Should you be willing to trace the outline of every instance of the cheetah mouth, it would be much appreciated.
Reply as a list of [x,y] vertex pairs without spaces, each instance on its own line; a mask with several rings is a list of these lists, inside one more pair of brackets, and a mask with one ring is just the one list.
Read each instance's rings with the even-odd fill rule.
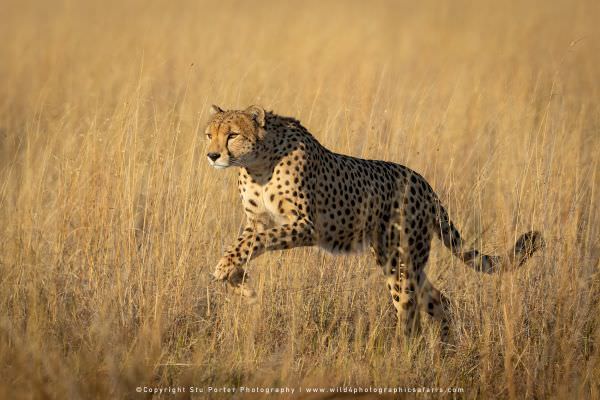
[[230,165],[223,164],[212,162],[211,165],[213,168],[218,169],[224,169],[229,167]]
[[224,164],[216,162],[210,159],[208,159],[209,163],[213,168],[218,169],[224,169],[229,167],[231,165],[229,164]]

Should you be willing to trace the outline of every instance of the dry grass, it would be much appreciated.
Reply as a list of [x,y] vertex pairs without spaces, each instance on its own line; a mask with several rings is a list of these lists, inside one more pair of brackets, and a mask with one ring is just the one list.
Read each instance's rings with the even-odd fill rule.
[[[462,386],[465,398],[600,398],[600,216],[599,212],[600,112],[600,5],[597,1],[419,2],[290,2],[176,1],[22,2],[3,0],[0,16],[0,280],[0,398],[92,398],[137,397],[135,386],[330,386]],[[467,269],[436,242],[428,271],[435,282],[453,300],[458,353],[440,358],[433,327],[414,343],[404,343],[394,330],[395,316],[380,274],[370,256],[335,257],[313,248],[266,254],[251,264],[260,301],[250,308],[210,283],[207,277],[243,222],[232,170],[218,172],[207,167],[202,129],[210,102],[234,109],[255,103],[298,118],[328,147],[339,152],[403,163],[422,173],[438,191],[464,235],[491,252],[507,249],[519,233],[535,227],[547,237],[548,247],[515,274],[483,277]]]

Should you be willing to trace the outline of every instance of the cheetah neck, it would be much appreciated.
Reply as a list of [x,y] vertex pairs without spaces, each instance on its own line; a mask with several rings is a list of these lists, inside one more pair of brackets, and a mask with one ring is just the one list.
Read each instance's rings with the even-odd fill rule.
[[261,155],[243,168],[257,183],[263,182],[266,183],[271,177],[274,169],[277,164],[292,151],[301,146],[306,145],[308,141],[315,143],[321,148],[320,144],[300,122],[294,118],[281,116],[267,111],[264,131],[264,135],[256,145],[257,149],[256,153]]
[[269,182],[271,178],[273,168],[266,167],[258,168],[254,166],[252,167],[242,167],[240,174],[243,175],[245,171],[245,173],[250,176],[253,182],[258,184],[262,186]]

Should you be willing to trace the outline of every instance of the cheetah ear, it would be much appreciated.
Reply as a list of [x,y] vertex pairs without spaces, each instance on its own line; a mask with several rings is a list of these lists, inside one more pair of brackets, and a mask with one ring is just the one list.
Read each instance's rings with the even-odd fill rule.
[[264,127],[265,125],[265,112],[263,108],[259,106],[255,105],[252,105],[245,110],[245,113],[250,114],[259,126],[260,127]]
[[210,114],[213,115],[224,112],[225,111],[218,106],[213,104],[210,109]]

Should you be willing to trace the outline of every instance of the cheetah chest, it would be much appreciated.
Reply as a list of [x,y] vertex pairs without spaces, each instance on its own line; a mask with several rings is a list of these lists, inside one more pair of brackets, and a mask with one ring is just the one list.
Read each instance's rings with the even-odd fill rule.
[[278,190],[276,184],[268,183],[264,185],[256,184],[248,184],[241,187],[241,196],[245,212],[250,219],[259,221],[266,226],[281,225],[289,222],[289,215],[288,215],[290,199],[285,197],[284,191]]

